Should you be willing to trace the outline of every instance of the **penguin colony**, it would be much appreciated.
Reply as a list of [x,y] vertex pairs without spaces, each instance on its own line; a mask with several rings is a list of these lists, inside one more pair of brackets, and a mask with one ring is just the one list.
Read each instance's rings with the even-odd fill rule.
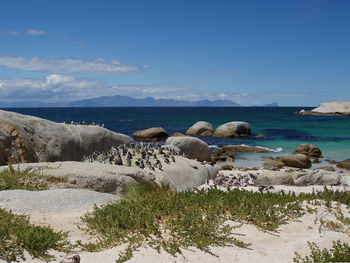
[[157,169],[162,170],[164,165],[176,162],[176,156],[180,156],[180,152],[176,149],[172,147],[160,146],[158,143],[153,147],[151,143],[147,144],[139,143],[132,143],[128,145],[123,144],[117,147],[118,148],[112,147],[108,152],[95,152],[90,155],[83,158],[83,161],[88,162],[96,162],[136,167],[143,169],[147,168],[153,171]]

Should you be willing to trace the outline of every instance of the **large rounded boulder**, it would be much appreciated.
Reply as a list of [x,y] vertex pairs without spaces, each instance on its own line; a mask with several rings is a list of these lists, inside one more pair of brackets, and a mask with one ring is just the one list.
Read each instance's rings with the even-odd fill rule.
[[185,136],[183,137],[170,137],[166,140],[165,144],[168,145],[173,145],[178,147],[186,156],[187,157],[191,159],[197,159],[201,161],[210,161],[210,152],[208,144],[207,144],[203,141],[195,137]]
[[0,110],[0,165],[4,165],[9,163],[34,162],[71,161],[80,161],[85,156],[97,151],[105,151],[109,149],[113,146],[130,143],[134,140],[126,135],[113,132],[101,127],[96,126],[78,125],[73,125],[61,123],[57,123],[36,117]]
[[145,142],[152,142],[163,141],[168,137],[168,133],[161,127],[152,127],[154,128],[150,128],[143,130],[134,132],[133,135],[138,141]]
[[186,132],[186,134],[190,135],[199,136],[212,136],[213,132],[213,128],[211,124],[208,122],[203,121],[199,121],[192,125]]
[[249,124],[250,123],[244,122],[233,121],[233,122],[226,123],[217,127],[213,135],[215,137],[225,137],[223,138],[235,137],[246,136],[251,134],[251,128]]
[[320,149],[316,146],[312,144],[304,143],[302,144],[300,144],[296,149],[293,154],[303,154],[309,157],[310,158],[322,158],[322,153]]
[[276,158],[277,160],[282,162],[286,166],[298,168],[310,168],[312,164],[311,165],[311,161],[306,155],[302,154],[294,154],[290,155],[286,155],[281,157]]

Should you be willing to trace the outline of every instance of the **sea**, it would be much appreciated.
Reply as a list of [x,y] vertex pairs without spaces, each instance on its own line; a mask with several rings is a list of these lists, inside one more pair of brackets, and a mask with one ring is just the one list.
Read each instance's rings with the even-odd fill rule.
[[[274,151],[270,154],[242,153],[234,162],[240,166],[261,166],[263,162],[263,157],[291,154],[300,143],[311,143],[319,147],[323,154],[323,161],[331,160],[340,161],[350,158],[350,116],[306,116],[295,114],[302,109],[308,110],[312,108],[302,107],[99,107],[88,107],[80,108],[71,108],[10,108],[4,109],[24,114],[35,116],[57,122],[78,122],[97,123],[112,131],[129,135],[136,131],[152,127],[163,127],[170,135],[176,132],[185,133],[188,128],[198,121],[206,121],[211,123],[214,129],[222,124],[233,121],[244,121],[250,124],[252,132],[252,136],[236,138],[226,138],[200,137],[209,145],[211,150],[214,151],[225,145],[243,145],[263,147]],[[257,134],[264,134],[264,138],[257,138]]]

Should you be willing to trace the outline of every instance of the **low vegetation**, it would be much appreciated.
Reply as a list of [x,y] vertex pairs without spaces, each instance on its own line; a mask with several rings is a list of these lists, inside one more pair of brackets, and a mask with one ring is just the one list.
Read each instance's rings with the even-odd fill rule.
[[8,261],[13,261],[23,257],[23,252],[25,248],[32,256],[47,259],[51,257],[47,253],[47,249],[54,249],[60,251],[65,251],[71,247],[67,239],[67,233],[54,231],[49,227],[35,226],[29,223],[28,217],[23,215],[17,215],[0,208],[0,259]]
[[294,258],[294,262],[297,263],[303,263],[326,262],[350,262],[350,245],[346,243],[344,243],[338,240],[339,241],[334,241],[331,249],[326,249],[325,247],[322,251],[315,243],[311,242],[313,243],[308,242],[311,251],[311,255],[310,256],[306,256],[303,258],[300,254],[296,253],[296,257]]
[[44,190],[48,189],[50,184],[61,183],[65,182],[65,178],[60,177],[56,177],[48,175],[44,175],[40,173],[40,170],[33,170],[29,168],[28,169],[20,170],[19,168],[15,169],[12,165],[9,165],[8,168],[4,169],[0,172],[0,191],[5,190],[20,189],[33,191],[36,190]]
[[[99,238],[97,242],[85,244],[79,244],[89,251],[93,251],[125,243],[129,244],[116,262],[123,262],[131,258],[135,250],[141,245],[146,243],[157,250],[163,249],[173,255],[182,249],[194,246],[205,251],[212,245],[224,245],[231,244],[244,248],[248,248],[250,244],[242,242],[233,235],[233,229],[242,226],[229,224],[227,220],[236,222],[252,224],[265,231],[273,231],[290,219],[299,217],[304,213],[314,211],[307,206],[305,211],[302,202],[306,201],[314,205],[324,204],[331,207],[333,201],[350,206],[350,195],[345,192],[333,191],[326,188],[322,191],[299,195],[282,193],[265,193],[236,190],[225,192],[216,189],[204,190],[196,192],[189,191],[177,193],[168,188],[149,183],[133,185],[124,198],[116,202],[108,204],[102,207],[95,207],[93,211],[82,218],[86,225],[86,231]],[[25,248],[32,256],[46,258],[48,249],[63,250],[70,246],[66,238],[68,233],[54,232],[51,228],[34,226],[29,223],[28,217],[15,215],[0,208],[0,259],[14,260],[22,256]],[[50,184],[65,183],[64,178],[42,175],[39,170],[32,170],[28,169],[21,171],[10,166],[0,172],[0,190],[18,189],[33,190],[43,190],[48,189]],[[302,258],[298,254],[293,262],[317,262],[314,260],[325,259],[335,262],[340,254],[349,250],[349,245],[336,242],[331,250],[321,250],[314,244],[309,243],[313,256]],[[337,222],[324,222],[324,226],[337,231],[345,231]],[[350,218],[345,217],[339,210],[336,216],[337,220],[342,223],[350,223]]]
[[253,224],[264,231],[273,231],[289,219],[299,217],[304,212],[301,205],[303,201],[310,201],[320,199],[327,202],[336,201],[348,205],[350,204],[350,198],[347,193],[337,192],[326,189],[322,192],[318,192],[296,196],[292,194],[256,193],[238,190],[225,192],[214,189],[207,191],[192,192],[188,191],[179,193],[151,184],[134,185],[125,199],[106,205],[100,208],[96,207],[92,213],[86,215],[83,219],[90,234],[96,235],[100,238],[98,242],[84,245],[87,250],[94,250],[129,242],[129,246],[120,257],[118,262],[123,262],[132,256],[132,251],[145,241],[156,249],[162,248],[171,254],[179,252],[181,247],[195,246],[200,249],[207,250],[208,246],[215,245],[233,244],[242,247],[250,246],[231,235],[233,227],[225,224],[225,220]]

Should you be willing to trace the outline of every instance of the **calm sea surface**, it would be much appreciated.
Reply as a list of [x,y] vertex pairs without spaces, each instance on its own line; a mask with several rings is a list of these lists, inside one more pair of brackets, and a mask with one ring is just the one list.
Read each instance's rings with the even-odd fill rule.
[[[210,145],[222,146],[229,144],[238,145],[242,144],[267,147],[276,151],[275,155],[287,154],[292,152],[300,143],[307,142],[317,145],[322,151],[325,158],[341,161],[350,157],[350,116],[304,116],[293,114],[302,108],[290,107],[216,107],[164,108],[115,108],[27,108],[5,109],[11,111],[36,116],[58,122],[66,121],[103,123],[105,127],[113,131],[130,135],[137,130],[161,126],[170,134],[177,132],[184,132],[194,123],[201,120],[211,122],[214,129],[221,124],[232,121],[245,121],[250,123],[253,135],[249,137],[224,139],[205,137],[201,138]],[[254,138],[260,133],[265,134],[264,138]],[[260,155],[249,154],[247,158],[255,158]]]

